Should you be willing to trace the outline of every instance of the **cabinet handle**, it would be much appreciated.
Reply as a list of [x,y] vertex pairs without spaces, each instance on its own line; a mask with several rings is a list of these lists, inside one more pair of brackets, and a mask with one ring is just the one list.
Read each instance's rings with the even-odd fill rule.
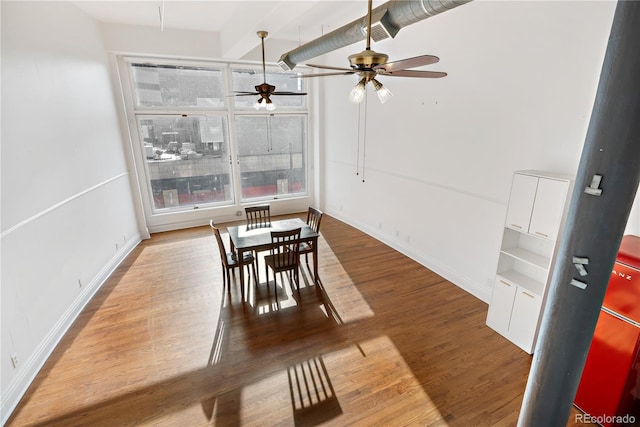
[[536,231],[535,234],[542,236],[546,238],[550,237],[546,234]]
[[522,229],[522,227],[516,224],[512,224],[514,223],[510,224],[511,226],[519,229]]
[[511,284],[502,280],[500,280],[500,284],[501,283],[505,285],[510,287],[511,285]]
[[535,298],[534,295],[531,294],[525,291],[522,291],[523,294],[531,298]]

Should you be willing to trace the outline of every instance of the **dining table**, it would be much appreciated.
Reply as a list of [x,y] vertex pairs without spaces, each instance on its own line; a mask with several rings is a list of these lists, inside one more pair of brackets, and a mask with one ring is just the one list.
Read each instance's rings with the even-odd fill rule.
[[255,228],[250,228],[247,224],[227,227],[231,243],[231,249],[237,251],[239,264],[241,292],[244,296],[244,268],[243,256],[245,252],[254,251],[263,251],[270,250],[273,246],[271,235],[271,231],[287,231],[300,228],[301,232],[299,242],[310,242],[313,249],[312,255],[314,268],[313,272],[314,278],[314,284],[318,279],[318,265],[317,242],[319,233],[315,231],[305,222],[299,218],[290,218],[281,220],[271,221],[270,226]]

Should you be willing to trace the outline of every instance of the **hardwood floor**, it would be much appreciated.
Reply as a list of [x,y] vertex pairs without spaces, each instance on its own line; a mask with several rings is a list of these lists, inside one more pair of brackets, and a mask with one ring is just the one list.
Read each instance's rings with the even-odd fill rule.
[[273,285],[251,283],[244,303],[232,278],[231,292],[222,289],[221,269],[215,238],[207,227],[157,234],[140,244],[105,284],[75,322],[35,380],[7,425],[121,426],[128,425],[179,426],[281,426],[346,425],[369,426],[515,426],[531,358],[485,325],[487,305],[434,273],[365,234],[325,215],[319,242],[320,287],[310,284],[310,269],[302,267],[300,292],[293,292],[286,276],[277,276],[277,304]]

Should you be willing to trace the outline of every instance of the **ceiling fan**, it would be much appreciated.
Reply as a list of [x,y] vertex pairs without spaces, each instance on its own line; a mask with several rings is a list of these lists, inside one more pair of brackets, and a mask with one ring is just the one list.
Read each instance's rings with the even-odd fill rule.
[[255,86],[255,92],[239,91],[235,91],[236,96],[253,96],[258,95],[260,96],[254,105],[254,109],[266,108],[266,110],[271,111],[275,109],[275,105],[270,98],[271,95],[287,95],[289,96],[294,95],[298,96],[307,94],[304,92],[298,92],[276,91],[276,87],[267,83],[266,80],[265,54],[264,45],[264,39],[268,36],[268,31],[258,31],[257,34],[261,40],[262,52],[263,83]]
[[409,69],[436,63],[440,60],[437,56],[425,55],[388,62],[388,55],[371,50],[370,45],[371,40],[372,0],[368,0],[368,19],[366,49],[359,53],[348,56],[351,68],[344,68],[320,65],[306,64],[307,66],[321,69],[336,70],[336,72],[304,74],[300,77],[312,77],[357,74],[361,78],[349,94],[349,100],[355,103],[360,103],[364,97],[367,82],[372,82],[381,103],[385,103],[393,94],[375,78],[377,75],[403,77],[434,78],[446,77],[447,73],[443,72],[415,70]]

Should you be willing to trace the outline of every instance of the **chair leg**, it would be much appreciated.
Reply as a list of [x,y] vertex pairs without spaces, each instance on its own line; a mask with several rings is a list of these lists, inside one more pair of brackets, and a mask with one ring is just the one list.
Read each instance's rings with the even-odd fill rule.
[[259,283],[259,265],[258,252],[255,252],[253,253],[254,257],[254,261],[257,269],[256,278],[256,282]]
[[[258,286],[256,271],[256,267],[254,263],[252,263],[251,266],[251,268],[253,272],[254,281],[257,287],[257,284]],[[247,268],[248,270],[248,265]]]
[[226,269],[226,281],[229,293],[231,292],[230,287],[230,278],[229,269]]

